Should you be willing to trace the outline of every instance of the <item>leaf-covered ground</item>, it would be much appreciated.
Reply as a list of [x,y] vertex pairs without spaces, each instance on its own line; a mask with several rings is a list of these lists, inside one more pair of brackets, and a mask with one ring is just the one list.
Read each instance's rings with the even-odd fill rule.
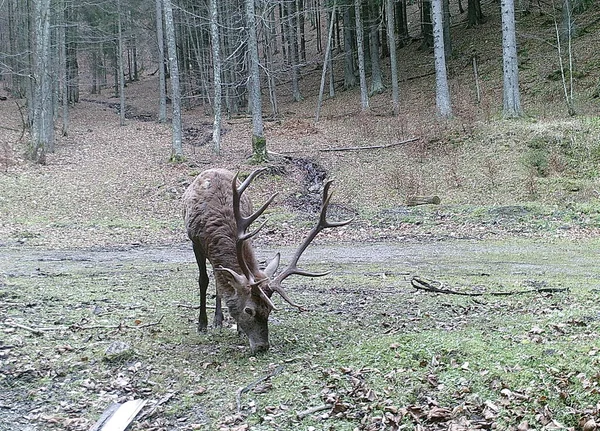
[[[312,280],[291,279],[288,288],[294,299],[310,310],[302,313],[281,303],[271,322],[272,350],[258,357],[249,356],[246,342],[230,326],[199,335],[195,329],[197,296],[193,255],[187,247],[54,251],[24,248],[5,251],[0,262],[3,283],[1,303],[3,321],[0,429],[87,430],[109,404],[134,399],[149,400],[132,429],[144,430],[241,429],[329,429],[334,430],[425,429],[429,430],[518,429],[581,429],[580,422],[598,421],[600,346],[598,339],[600,273],[596,262],[600,246],[596,239],[582,242],[527,240],[488,241],[450,240],[424,242],[320,245],[310,249],[304,263],[315,269],[334,269],[330,277]],[[462,293],[484,293],[473,297],[430,293],[413,289],[409,283],[411,275],[429,276]],[[269,257],[275,250],[263,248],[259,257]],[[288,259],[293,250],[286,246],[282,252]],[[491,296],[491,292],[513,293],[507,296]]]

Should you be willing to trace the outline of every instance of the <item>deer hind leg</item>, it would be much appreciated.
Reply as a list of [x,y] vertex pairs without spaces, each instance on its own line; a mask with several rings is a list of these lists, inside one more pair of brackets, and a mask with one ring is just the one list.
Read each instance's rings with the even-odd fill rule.
[[193,248],[199,270],[199,276],[198,281],[200,289],[200,309],[198,323],[198,331],[203,332],[207,330],[208,322],[206,310],[206,297],[209,280],[206,265],[206,258],[199,244],[194,241]]

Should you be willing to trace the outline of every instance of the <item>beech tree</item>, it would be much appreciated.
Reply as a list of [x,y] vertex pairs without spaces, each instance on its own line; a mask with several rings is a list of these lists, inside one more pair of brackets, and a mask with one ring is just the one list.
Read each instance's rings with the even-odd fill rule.
[[171,0],[163,0],[163,5],[165,21],[165,25],[167,40],[168,56],[170,71],[170,76],[172,91],[172,126],[173,132],[171,161],[180,161],[184,158],[182,146],[181,102],[181,97],[179,75],[179,68],[177,54],[175,30]]
[[254,0],[245,0],[245,7],[247,23],[246,28],[248,36],[248,42],[250,89],[250,101],[252,113],[252,158],[255,163],[264,163],[268,158],[266,144],[266,140],[264,136],[264,130],[262,113],[261,90],[259,70],[259,60],[257,39],[256,32],[256,25]]
[[520,102],[519,81],[515,22],[514,11],[514,0],[501,0],[502,30],[503,62],[503,113],[504,117],[508,118],[521,117],[522,111]]
[[436,103],[437,113],[440,117],[447,118],[451,116],[452,112],[450,100],[450,95],[448,86],[445,55],[443,28],[443,11],[442,0],[431,0],[433,29],[436,84]]
[[364,55],[364,49],[363,42],[364,38],[363,33],[363,25],[361,15],[361,0],[355,0],[355,9],[356,31],[357,53],[358,57],[359,73],[360,90],[361,110],[363,111],[368,110],[369,104],[366,80],[365,62]]

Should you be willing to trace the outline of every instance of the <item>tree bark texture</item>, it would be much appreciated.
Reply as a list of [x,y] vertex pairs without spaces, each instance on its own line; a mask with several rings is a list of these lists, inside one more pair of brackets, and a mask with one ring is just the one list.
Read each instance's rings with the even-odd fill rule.
[[515,22],[514,9],[514,0],[501,0],[502,30],[503,60],[503,114],[505,118],[521,117],[522,111],[520,101],[519,80]]
[[182,144],[181,100],[179,67],[178,63],[174,22],[172,9],[171,0],[163,0],[163,5],[165,21],[165,27],[167,39],[168,57],[170,69],[170,75],[172,91],[172,108],[173,112],[172,127],[173,131],[172,152],[171,157],[172,161],[180,161],[184,159]]
[[448,84],[446,66],[444,45],[443,22],[443,11],[442,0],[431,0],[432,12],[432,16],[434,43],[435,69],[436,73],[436,101],[437,113],[440,117],[449,118],[452,114]]

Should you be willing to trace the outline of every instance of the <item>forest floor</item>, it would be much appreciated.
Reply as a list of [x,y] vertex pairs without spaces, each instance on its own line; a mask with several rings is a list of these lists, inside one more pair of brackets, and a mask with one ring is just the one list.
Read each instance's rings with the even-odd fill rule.
[[[221,155],[215,155],[210,147],[211,119],[202,105],[184,112],[184,163],[170,163],[170,126],[154,122],[156,81],[148,76],[127,86],[127,125],[118,126],[117,99],[108,93],[85,96],[71,111],[69,135],[60,139],[44,165],[34,165],[23,159],[25,143],[17,100],[0,101],[0,334],[0,430],[88,430],[110,404],[136,398],[148,402],[133,425],[133,430],[292,430],[350,430],[593,429],[600,420],[599,268],[600,236],[600,126],[597,100],[589,96],[597,83],[593,70],[594,27],[575,42],[581,69],[589,71],[577,80],[579,116],[566,117],[560,83],[546,78],[556,69],[544,39],[528,38],[521,43],[523,104],[529,117],[516,121],[500,120],[501,81],[493,48],[480,53],[483,100],[477,105],[471,71],[462,72],[482,31],[498,39],[498,16],[490,15],[484,29],[465,29],[449,67],[456,118],[446,121],[434,120],[432,62],[412,44],[403,51],[404,58],[420,56],[422,70],[410,70],[423,78],[402,81],[402,115],[390,115],[389,92],[371,97],[371,112],[361,115],[356,91],[342,91],[324,102],[321,121],[314,123],[314,90],[320,71],[304,69],[303,102],[293,103],[282,87],[282,115],[266,124],[267,143],[273,157],[270,167],[248,190],[256,204],[277,191],[279,195],[268,212],[269,224],[255,241],[261,260],[280,250],[286,260],[316,217],[323,178],[334,178],[330,219],[356,218],[349,226],[322,233],[307,251],[303,263],[314,270],[333,270],[330,276],[309,281],[290,277],[290,295],[310,310],[301,313],[281,303],[271,322],[272,348],[267,355],[250,356],[244,339],[238,337],[229,320],[224,330],[196,333],[197,271],[183,228],[180,197],[197,173],[215,165],[248,173],[250,119],[245,116],[225,120]],[[417,195],[439,195],[442,204],[408,208],[407,198]],[[421,277],[452,292],[438,293],[415,289],[412,277]],[[551,35],[554,27],[532,13],[525,18]],[[110,346],[123,348],[119,355],[106,353]]]

